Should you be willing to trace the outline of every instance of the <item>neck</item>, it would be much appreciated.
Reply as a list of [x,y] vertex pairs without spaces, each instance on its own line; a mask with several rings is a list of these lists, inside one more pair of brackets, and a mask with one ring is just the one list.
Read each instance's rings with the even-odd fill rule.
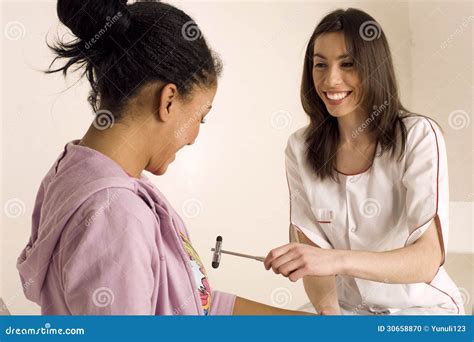
[[341,117],[337,118],[338,122],[338,126],[340,137],[340,145],[357,146],[361,146],[371,144],[375,142],[375,138],[374,134],[370,131],[369,127],[370,123],[366,123],[368,116],[367,114],[360,112],[354,112]]
[[146,131],[146,126],[137,122],[133,123],[123,121],[114,123],[112,127],[102,130],[96,129],[92,124],[79,144],[96,150],[107,156],[119,164],[126,173],[133,177],[139,178],[142,172],[148,165],[151,159],[150,142],[149,136]]

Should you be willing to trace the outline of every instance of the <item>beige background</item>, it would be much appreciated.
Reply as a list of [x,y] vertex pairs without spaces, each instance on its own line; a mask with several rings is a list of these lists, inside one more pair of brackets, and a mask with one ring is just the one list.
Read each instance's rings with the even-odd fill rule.
[[[198,22],[211,45],[220,53],[226,65],[213,109],[195,145],[183,150],[164,176],[151,178],[166,195],[187,222],[195,247],[206,265],[210,265],[211,249],[217,235],[223,235],[225,249],[264,256],[270,249],[288,242],[288,199],[283,152],[289,134],[308,122],[299,102],[299,86],[304,50],[312,30],[324,14],[339,7],[356,7],[365,10],[378,20],[387,35],[395,62],[403,102],[411,110],[433,117],[444,127],[448,150],[451,200],[450,263],[466,298],[470,303],[473,263],[464,253],[472,253],[473,174],[472,111],[472,4],[468,2],[400,2],[388,1],[366,2],[171,2],[185,10]],[[41,73],[53,58],[44,43],[46,34],[53,39],[57,30],[65,32],[57,20],[54,1],[1,1],[1,47],[2,87],[0,92],[2,108],[1,133],[1,174],[2,214],[0,236],[0,294],[13,314],[39,314],[39,307],[24,298],[15,263],[30,234],[31,214],[38,186],[67,141],[82,137],[93,116],[87,102],[88,82],[71,77],[64,81],[61,75],[45,75]],[[265,270],[260,262],[224,256],[219,270],[208,267],[211,286],[269,304],[295,309],[308,302],[301,283],[294,284]]]

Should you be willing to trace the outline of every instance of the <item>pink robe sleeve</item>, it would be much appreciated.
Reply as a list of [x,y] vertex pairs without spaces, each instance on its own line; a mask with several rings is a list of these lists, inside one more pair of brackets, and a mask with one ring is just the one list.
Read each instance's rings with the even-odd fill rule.
[[67,227],[61,243],[62,252],[62,283],[66,303],[72,315],[155,315],[155,307],[153,295],[157,281],[156,277],[157,253],[154,238],[156,218],[143,201],[131,191],[123,189],[106,189],[96,194],[85,202],[75,216],[79,215],[81,222]]
[[235,301],[236,297],[235,295],[219,291],[212,291],[212,301],[210,315],[232,315]]

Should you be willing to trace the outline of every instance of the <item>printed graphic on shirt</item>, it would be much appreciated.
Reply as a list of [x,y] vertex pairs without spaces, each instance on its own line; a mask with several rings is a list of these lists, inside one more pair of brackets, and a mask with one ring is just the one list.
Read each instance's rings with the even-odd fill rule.
[[199,256],[192,246],[190,242],[182,232],[179,232],[181,238],[183,242],[183,245],[190,258],[190,265],[197,283],[200,296],[201,300],[201,304],[205,315],[208,315],[210,311],[211,301],[211,291],[206,272],[203,264]]

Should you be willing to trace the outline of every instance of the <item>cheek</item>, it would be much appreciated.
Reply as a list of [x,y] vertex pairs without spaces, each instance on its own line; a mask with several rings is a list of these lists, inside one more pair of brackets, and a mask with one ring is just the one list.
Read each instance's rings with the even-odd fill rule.
[[194,131],[194,138],[195,138],[199,135],[200,127],[200,123],[197,123],[197,124]]
[[320,83],[321,81],[321,77],[319,73],[317,73],[313,68],[312,78],[313,76],[313,83],[316,85]]
[[324,73],[320,72],[317,72],[316,69],[313,73],[313,83],[315,88],[317,92],[320,97],[323,96],[321,92],[321,88],[324,88],[325,77]]
[[354,89],[358,91],[356,92],[360,92],[360,89],[362,85],[360,79],[356,72],[347,75],[346,80],[347,80],[346,83],[347,83]]
[[200,124],[199,122],[195,122],[188,128],[186,136],[186,143],[192,143],[197,137],[199,133]]
[[200,123],[195,120],[191,120],[193,121],[189,121],[185,124],[179,129],[178,133],[180,134],[175,137],[175,142],[176,148],[180,149],[181,148],[186,145],[194,143],[199,133]]
[[354,92],[353,101],[358,102],[362,99],[362,93],[363,93],[361,85],[357,82],[356,83],[352,83],[351,85],[354,90],[353,90]]
[[316,88],[316,94],[317,92],[318,96],[321,96],[319,92],[321,81],[322,83],[322,79],[320,75],[319,75],[315,72],[313,72],[313,83],[315,90]]

